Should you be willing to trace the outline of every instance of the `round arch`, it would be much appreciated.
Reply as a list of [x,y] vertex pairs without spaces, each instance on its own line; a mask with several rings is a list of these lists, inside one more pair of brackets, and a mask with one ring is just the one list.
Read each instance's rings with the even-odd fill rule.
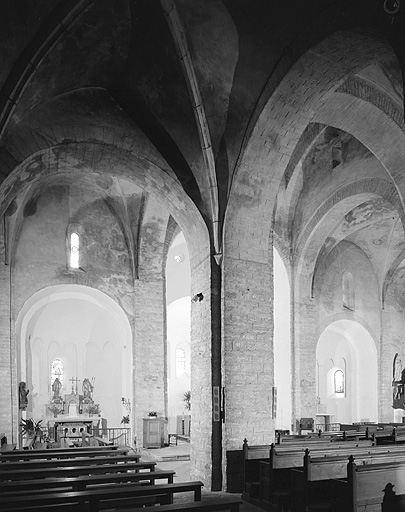
[[[317,341],[316,354],[316,382],[318,406],[317,415],[318,425],[322,428],[323,418],[330,419],[333,423],[374,422],[378,422],[378,362],[377,349],[371,333],[358,322],[346,319],[340,319],[329,323],[321,333]],[[336,372],[343,372],[343,389],[337,389],[334,379]]]
[[[28,299],[19,312],[16,323],[16,339],[18,370],[18,379],[26,382],[31,390],[31,402],[29,413],[37,417],[43,417],[46,412],[46,405],[50,400],[50,365],[53,358],[60,355],[63,360],[66,371],[74,374],[66,375],[63,394],[70,394],[69,376],[81,379],[95,377],[94,400],[100,403],[104,418],[113,426],[118,427],[121,417],[121,397],[126,396],[132,400],[132,331],[128,318],[120,306],[110,297],[101,291],[87,286],[66,284],[47,287],[35,293]],[[111,365],[115,365],[121,378],[111,382],[104,377],[116,373]],[[116,353],[116,360],[112,361],[110,356],[111,352]],[[76,320],[79,325],[68,327]],[[89,360],[89,354],[98,355]],[[97,326],[97,322],[103,322],[102,326]],[[70,339],[69,334],[78,338]],[[47,322],[54,325],[43,326]],[[114,344],[114,352],[110,349]]]
[[[225,239],[226,251],[228,255],[253,261],[265,261],[268,239],[246,235],[253,232],[250,225],[259,224],[263,233],[270,233],[271,223],[271,216],[281,181],[295,148],[309,123],[317,122],[329,125],[328,117],[317,114],[318,110],[328,105],[336,90],[349,76],[377,61],[395,58],[395,53],[387,42],[370,34],[360,34],[347,31],[333,34],[315,46],[300,58],[281,82],[278,88],[263,108],[245,146],[236,170],[230,193],[230,200],[225,219]],[[322,74],[323,67],[316,65],[320,54],[329,61],[328,73]],[[391,162],[386,162],[389,154],[380,154],[380,162],[391,172]],[[340,128],[350,133],[352,132],[347,126]],[[343,116],[347,111],[338,107]],[[367,145],[374,154],[379,153]],[[296,104],[301,105],[298,113]],[[329,107],[329,117],[333,113]],[[267,141],[272,141],[270,148]],[[362,51],[367,46],[367,52]],[[374,143],[378,144],[376,136]]]

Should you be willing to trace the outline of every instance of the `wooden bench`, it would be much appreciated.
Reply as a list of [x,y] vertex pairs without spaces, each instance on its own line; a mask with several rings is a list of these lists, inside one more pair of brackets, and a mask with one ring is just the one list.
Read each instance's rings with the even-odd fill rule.
[[[347,466],[347,478],[334,480],[333,487],[333,494],[332,498],[335,504],[334,507],[335,511],[341,510],[347,512],[357,512],[381,510],[384,503],[385,497],[391,493],[397,495],[405,494],[405,463],[401,462],[389,462],[380,464],[356,465],[354,458],[350,457]],[[401,506],[405,505],[401,499]],[[396,500],[391,498],[395,505]],[[399,506],[396,510],[402,510]]]
[[261,501],[264,492],[262,488],[266,481],[266,468],[260,468],[261,462],[265,462],[270,463],[270,469],[283,468],[302,467],[305,449],[310,446],[311,452],[321,452],[325,456],[334,451],[345,450],[343,453],[348,457],[351,452],[366,450],[374,446],[373,440],[364,440],[357,442],[353,441],[333,442],[300,443],[296,445],[257,445],[249,446],[245,438],[243,445],[243,474],[242,472],[243,484],[242,499],[249,501],[252,499]]
[[108,457],[119,455],[128,455],[130,448],[121,448],[114,450],[105,450],[101,448],[96,449],[92,448],[87,449],[82,447],[80,450],[73,450],[68,448],[66,449],[58,449],[36,450],[16,450],[9,452],[0,453],[0,463],[6,461],[28,461],[38,459],[64,459],[84,457],[99,457],[103,456]]
[[[307,510],[311,504],[318,503],[326,503],[330,501],[331,491],[332,491],[331,484],[332,479],[337,479],[346,477],[347,471],[348,458],[338,455],[321,458],[311,458],[308,450],[304,457],[304,464],[303,468],[296,468],[291,470],[291,486],[293,509],[298,512]],[[405,449],[391,451],[370,453],[356,456],[357,464],[368,465],[397,462],[405,463]]]
[[[9,471],[22,469],[28,472],[40,468],[48,468],[46,469],[56,468],[62,466],[66,466],[66,460],[58,458],[59,459],[46,459],[22,461],[5,461],[0,463],[0,474],[5,471]],[[137,454],[131,455],[102,456],[82,457],[73,458],[74,466],[104,464],[115,464],[139,461],[141,455]]]
[[176,472],[172,470],[154,470],[156,471],[133,472],[109,474],[89,475],[82,475],[74,477],[54,477],[38,479],[29,479],[29,473],[26,480],[5,481],[0,483],[0,493],[4,495],[7,494],[44,492],[49,490],[55,492],[55,489],[77,491],[86,489],[93,485],[97,485],[117,483],[139,482],[152,484],[158,480],[167,480],[167,483],[173,483],[173,478]]
[[[177,502],[173,504],[159,506],[156,510],[163,512],[168,511],[182,511],[184,512],[197,510],[202,511],[211,512],[223,510],[228,510],[231,512],[239,512],[239,506],[243,503],[241,499],[237,497],[229,495],[218,498],[209,498],[203,497],[202,501],[186,502],[181,503]],[[121,512],[134,512],[133,508],[129,509],[121,509]]]
[[378,444],[394,444],[401,443],[405,442],[405,426],[395,426],[391,428],[388,426],[382,429],[377,430],[374,434]]
[[[276,504],[284,501],[286,503],[292,501],[292,489],[294,485],[292,481],[293,474],[292,469],[301,469],[302,472],[307,465],[310,474],[312,467],[308,467],[314,460],[324,464],[321,475],[327,478],[337,478],[337,466],[332,469],[332,462],[336,465],[340,465],[340,474],[345,474],[348,457],[352,454],[362,460],[371,460],[372,457],[391,457],[404,455],[405,451],[402,447],[392,445],[391,447],[373,446],[368,446],[364,448],[361,444],[352,447],[346,444],[343,448],[338,449],[316,450],[308,450],[304,453],[301,451],[281,451],[278,445],[272,447],[269,461],[260,460],[259,482],[260,486],[259,501],[262,503],[272,503]],[[328,472],[336,476],[327,476]],[[327,466],[328,461],[331,461],[331,465]]]
[[[154,471],[157,462],[149,461],[147,462],[127,462],[123,464],[107,464],[63,466],[52,468],[43,468],[31,469],[29,472],[30,479],[38,478],[61,477],[75,477],[81,475],[98,474],[136,472],[144,470]],[[27,479],[28,472],[22,469],[0,472],[0,481],[22,480]]]
[[11,452],[9,451],[15,450],[16,446],[16,444],[10,444],[7,442],[7,438],[5,434],[6,433],[0,433],[0,453]]
[[302,435],[282,435],[279,432],[276,438],[276,444],[302,444],[325,442],[337,442],[353,440],[369,439],[369,435],[368,426],[364,431],[360,431],[354,428],[350,430],[348,429],[340,431],[321,432]]
[[121,508],[145,503],[145,498],[152,498],[156,503],[165,504],[173,504],[173,493],[194,492],[194,501],[201,501],[201,489],[204,483],[197,481],[179,483],[148,485],[126,484],[113,484],[107,488],[92,489],[81,491],[46,493],[34,495],[29,497],[18,495],[8,496],[0,495],[0,509],[4,512],[20,510],[42,510],[44,506],[52,507],[53,506],[74,505],[77,512],[86,511],[96,512],[108,508]]

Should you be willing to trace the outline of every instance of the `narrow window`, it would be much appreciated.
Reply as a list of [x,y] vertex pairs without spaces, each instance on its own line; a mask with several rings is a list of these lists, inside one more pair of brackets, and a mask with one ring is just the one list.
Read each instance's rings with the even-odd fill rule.
[[336,370],[334,374],[334,383],[335,393],[343,394],[344,392],[344,374],[342,370]]
[[343,304],[343,308],[353,311],[355,310],[355,295],[353,281],[353,275],[349,272],[344,272],[342,278],[342,286]]
[[80,268],[80,239],[79,235],[75,232],[72,232],[70,236],[70,267],[76,269]]
[[82,225],[78,223],[70,223],[67,229],[66,241],[67,259],[67,266],[70,271],[85,271],[87,262],[86,241],[85,231]]
[[64,372],[63,369],[63,364],[61,360],[59,359],[55,359],[52,361],[51,368],[51,388],[57,377],[63,387]]
[[185,352],[183,349],[179,348],[176,351],[176,372],[177,374],[181,374],[185,373],[186,369],[186,359]]

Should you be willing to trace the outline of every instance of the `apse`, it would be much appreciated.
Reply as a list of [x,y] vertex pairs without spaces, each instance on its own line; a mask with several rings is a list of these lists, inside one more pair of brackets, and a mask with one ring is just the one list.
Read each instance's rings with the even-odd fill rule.
[[376,345],[369,331],[359,323],[351,320],[340,320],[332,323],[325,328],[318,340],[316,354],[317,417],[318,426],[322,429],[324,421],[332,423],[372,422],[378,421],[378,388],[377,377],[378,373]]
[[[119,427],[122,416],[122,396],[131,396],[132,355],[128,354],[127,347],[131,347],[130,327],[127,318],[119,306],[111,299],[103,293],[85,286],[73,285],[48,287],[31,297],[20,313],[18,321],[20,375],[19,379],[27,382],[27,386],[30,391],[30,400],[26,415],[36,418],[46,418],[50,415],[48,406],[52,398],[52,363],[60,360],[62,369],[59,377],[62,382],[60,397],[77,393],[82,394],[83,379],[89,379],[93,387],[92,398],[99,407],[97,414],[105,420],[110,427]],[[67,409],[62,414],[69,414]]]

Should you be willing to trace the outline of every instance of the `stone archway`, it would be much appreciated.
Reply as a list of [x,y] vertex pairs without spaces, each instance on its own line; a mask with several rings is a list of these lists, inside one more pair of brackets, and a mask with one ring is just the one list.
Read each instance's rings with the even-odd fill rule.
[[[378,421],[378,372],[377,349],[371,334],[360,323],[350,320],[342,319],[330,323],[322,332],[318,340],[316,350],[316,381],[318,403],[317,414],[318,428],[325,428],[325,416],[333,423],[374,422]],[[339,383],[335,382],[338,372],[343,372],[343,385],[339,388]]]
[[31,393],[26,415],[36,418],[44,418],[50,413],[45,408],[51,397],[50,379],[51,363],[54,358],[62,359],[64,367],[64,380],[61,395],[70,393],[73,382],[69,383],[70,378],[79,378],[78,390],[81,394],[81,384],[85,378],[93,379],[94,387],[93,398],[100,406],[102,416],[110,427],[119,427],[123,415],[121,398],[124,397],[133,402],[132,383],[132,331],[127,317],[119,305],[103,292],[90,287],[78,285],[59,285],[45,288],[31,296],[20,311],[16,324],[18,367],[18,380],[27,382],[27,386]]

